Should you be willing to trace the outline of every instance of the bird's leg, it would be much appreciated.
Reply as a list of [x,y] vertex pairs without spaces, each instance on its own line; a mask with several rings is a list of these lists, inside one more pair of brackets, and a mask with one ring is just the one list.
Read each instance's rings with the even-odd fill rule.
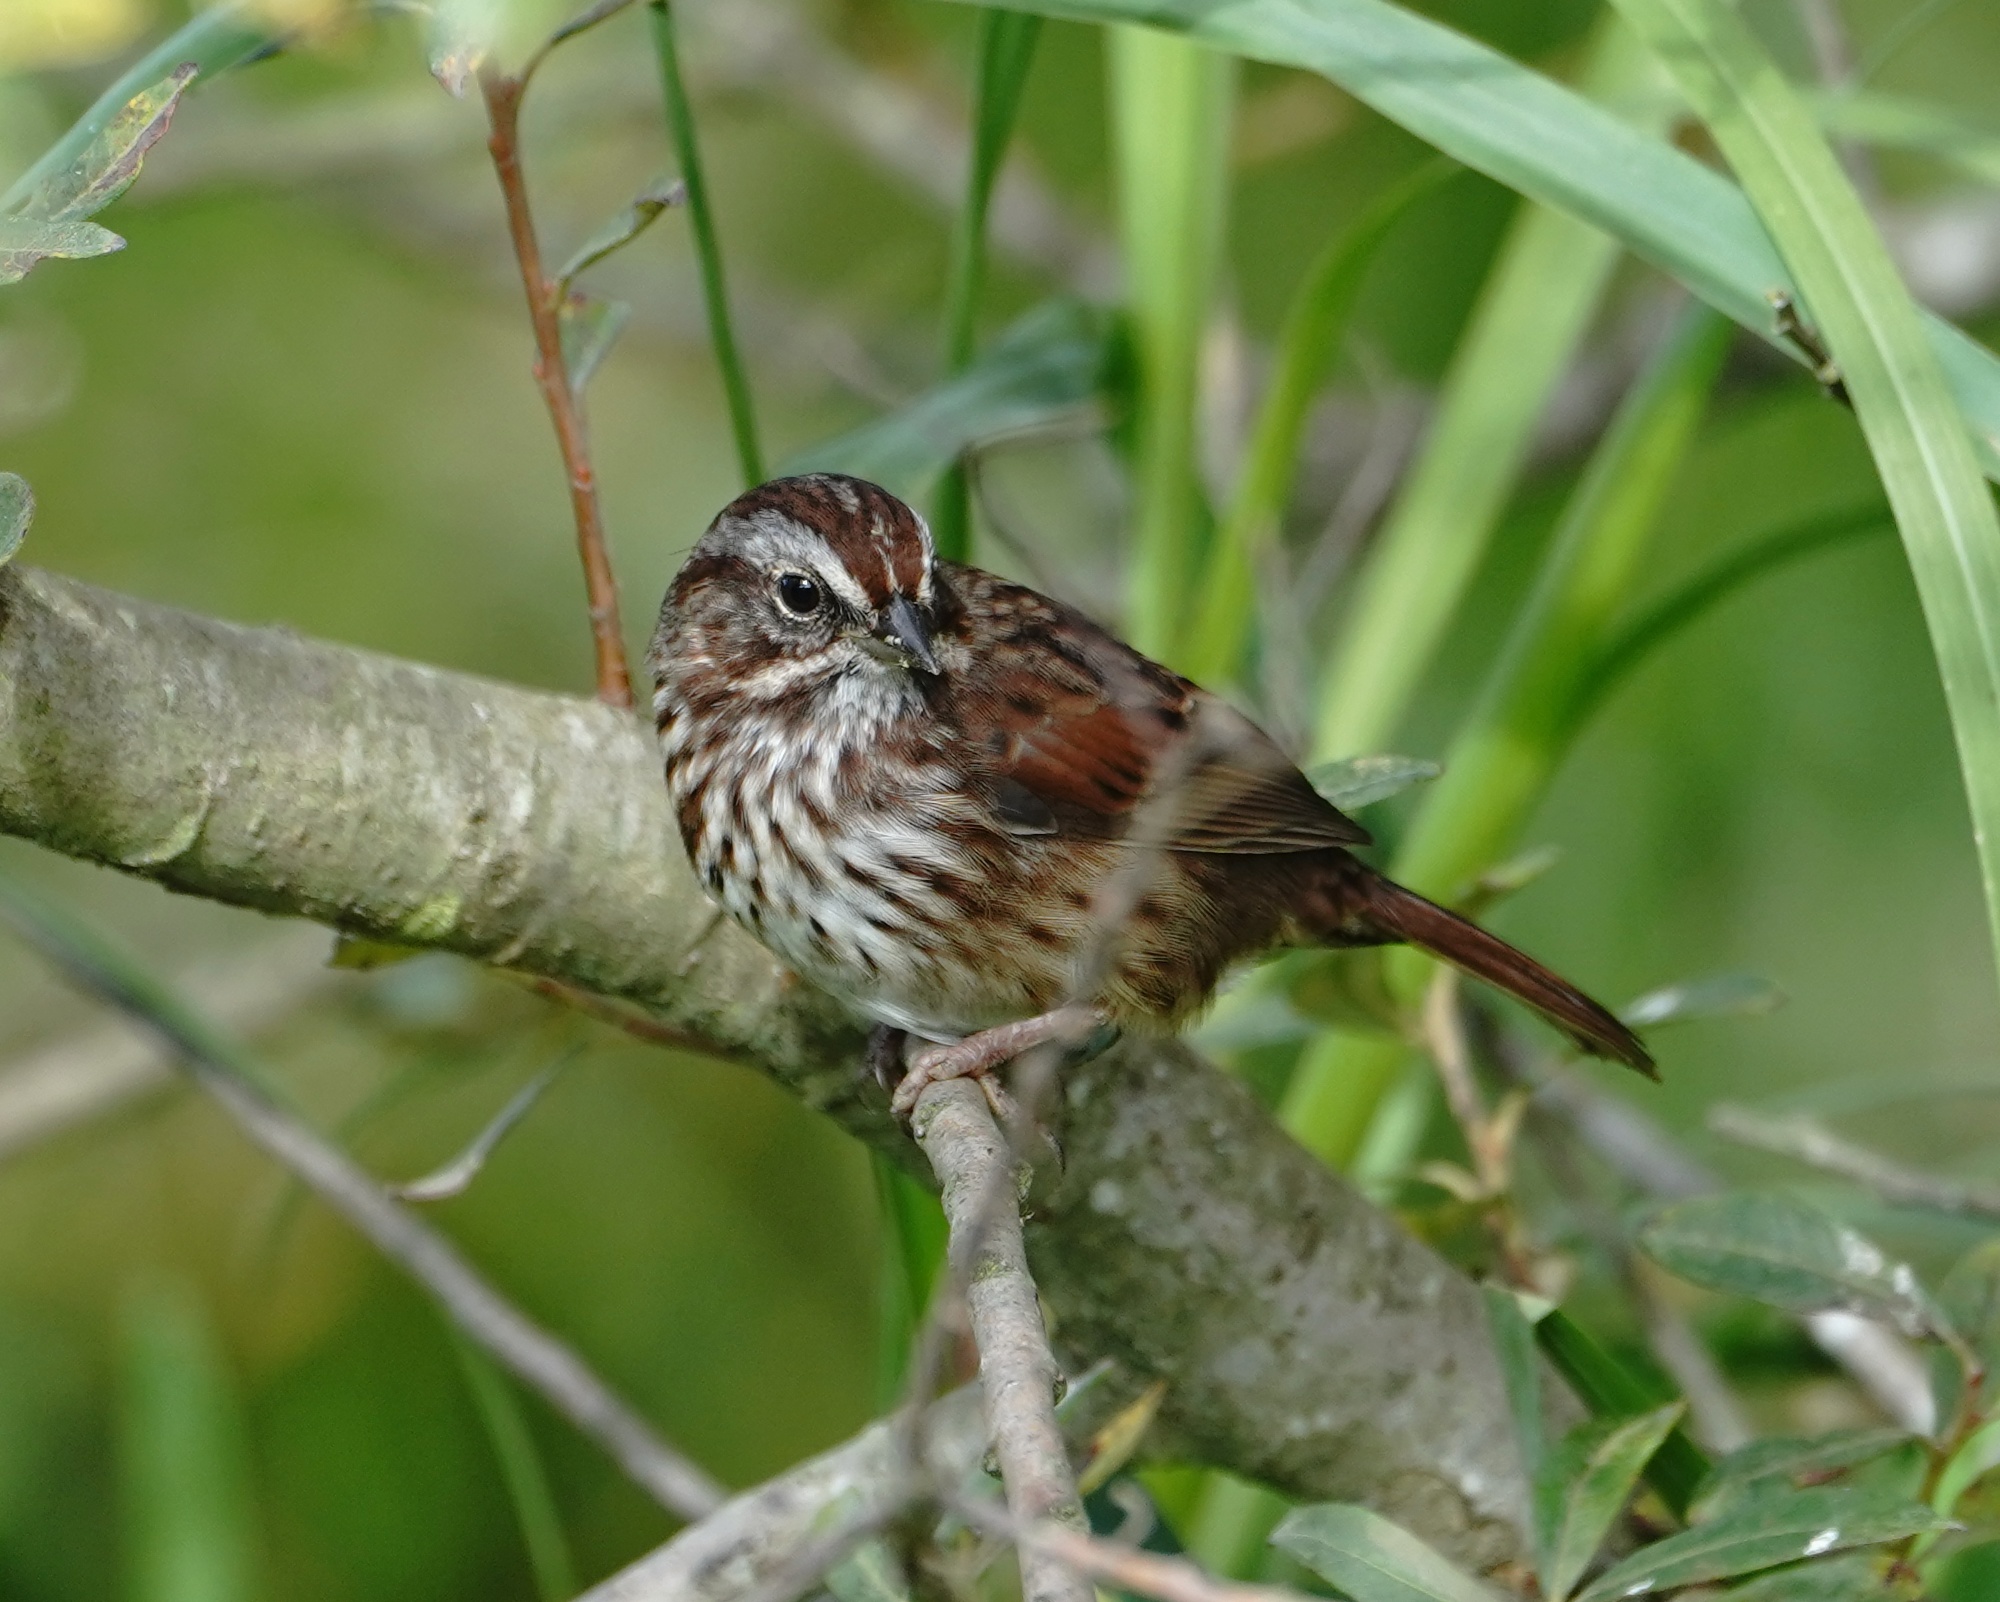
[[893,1092],[907,1071],[905,1052],[908,1035],[906,1030],[878,1022],[870,1028],[865,1048],[864,1060],[877,1083],[886,1091]]
[[892,1094],[892,1108],[905,1121],[912,1115],[918,1098],[929,1085],[951,1079],[968,1077],[977,1080],[1000,1118],[1012,1119],[1012,1108],[1004,1093],[990,1078],[993,1071],[1036,1047],[1048,1044],[1079,1046],[1089,1041],[1107,1022],[1095,1006],[1069,1004],[1048,1013],[987,1029],[950,1045],[926,1045],[913,1054],[908,1071]]

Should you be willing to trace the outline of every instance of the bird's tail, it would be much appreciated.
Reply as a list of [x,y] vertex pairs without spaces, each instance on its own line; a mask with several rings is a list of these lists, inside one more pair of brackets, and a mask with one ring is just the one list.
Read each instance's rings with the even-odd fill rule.
[[1410,944],[1513,996],[1557,1027],[1588,1054],[1620,1062],[1651,1078],[1658,1078],[1652,1057],[1638,1037],[1605,1008],[1532,958],[1465,918],[1438,905],[1369,869],[1345,885],[1349,901],[1348,925],[1361,924],[1386,943]]

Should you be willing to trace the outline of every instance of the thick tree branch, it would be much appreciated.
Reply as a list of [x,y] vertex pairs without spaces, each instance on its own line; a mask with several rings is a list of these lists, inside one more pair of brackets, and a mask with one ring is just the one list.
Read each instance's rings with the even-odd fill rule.
[[[922,1162],[859,1063],[860,1031],[731,926],[717,927],[676,846],[655,756],[637,721],[610,708],[150,606],[33,569],[0,569],[0,830],[224,902],[315,919],[370,938],[438,947],[617,997],[758,1067],[872,1145],[920,1171]],[[1160,1423],[1169,1447],[1308,1497],[1363,1500],[1480,1567],[1523,1554],[1527,1498],[1476,1288],[1285,1138],[1244,1089],[1177,1045],[1130,1043],[1066,1075],[1058,1111],[1067,1169],[1027,1232],[1030,1258],[1066,1353],[1111,1356],[1169,1385]]]
[[978,1471],[987,1441],[978,1387],[965,1386],[926,1409],[915,1431],[926,1462],[914,1480],[905,1450],[912,1433],[903,1417],[879,1420],[848,1441],[740,1495],[587,1593],[579,1602],[749,1602],[795,1571],[802,1556],[840,1528],[863,1530],[885,1526],[901,1512],[919,1485],[952,1487]]

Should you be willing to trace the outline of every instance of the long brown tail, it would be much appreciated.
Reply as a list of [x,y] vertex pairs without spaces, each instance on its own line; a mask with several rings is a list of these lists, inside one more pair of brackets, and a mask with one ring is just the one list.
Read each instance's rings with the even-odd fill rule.
[[1650,1078],[1658,1079],[1653,1059],[1640,1039],[1605,1008],[1522,952],[1472,922],[1370,870],[1349,881],[1348,890],[1360,903],[1361,919],[1389,941],[1411,944],[1522,1001],[1568,1035],[1582,1051],[1627,1065]]

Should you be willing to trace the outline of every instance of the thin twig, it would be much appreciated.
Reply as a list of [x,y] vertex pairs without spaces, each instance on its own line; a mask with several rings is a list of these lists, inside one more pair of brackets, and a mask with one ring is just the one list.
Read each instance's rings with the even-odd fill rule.
[[[962,1280],[970,1324],[980,1355],[981,1388],[1010,1509],[1024,1525],[1052,1519],[1081,1527],[1083,1519],[1080,1497],[1053,1407],[1060,1370],[1049,1346],[1035,1285],[1028,1270],[1018,1208],[994,1208],[985,1201],[996,1185],[1011,1188],[1016,1162],[978,1087],[959,1079],[930,1087],[918,1102],[913,1132],[938,1176],[951,1233],[954,1278]],[[1090,1602],[1092,1590],[1067,1563],[1030,1544],[1020,1552],[1024,1602]]]
[[1102,1582],[1166,1602],[1305,1602],[1300,1593],[1277,1587],[1233,1581],[1212,1576],[1190,1560],[1159,1555],[1139,1548],[1089,1535],[1061,1524],[1045,1521],[1029,1525],[991,1502],[962,1499],[953,1508],[971,1527],[1014,1540],[1025,1548],[1042,1553]]
[[547,998],[567,1006],[649,1044],[671,1050],[686,1051],[726,1061],[743,1061],[742,1053],[733,1052],[700,1035],[668,1026],[630,1006],[544,976],[507,969],[496,969],[506,977]]
[[[81,1034],[26,1053],[0,1068],[0,1162],[75,1127],[111,1114],[176,1081],[173,1058],[151,1036],[137,1033],[122,1021],[104,1022]],[[301,924],[275,931],[258,950],[204,960],[176,979],[176,988],[241,1037],[255,1035],[273,1027],[350,976],[328,967],[329,937],[324,929]]]
[[725,1492],[705,1472],[665,1443],[642,1417],[608,1387],[569,1346],[515,1308],[468,1263],[448,1239],[392,1199],[372,1176],[259,1086],[253,1069],[205,1022],[89,933],[15,883],[0,881],[0,915],[27,941],[83,989],[122,1011],[174,1051],[188,1075],[229,1113],[252,1142],[278,1161],[434,1297],[457,1326],[610,1455],[636,1484],[681,1518],[701,1518],[722,1504]]
[[488,69],[481,71],[480,84],[491,127],[488,148],[504,198],[509,231],[527,299],[536,348],[533,373],[552,420],[565,467],[584,577],[594,648],[598,699],[622,709],[633,706],[631,679],[625,653],[615,577],[609,559],[581,399],[571,385],[563,356],[558,289],[546,276],[520,161],[519,114],[526,81]]
[[209,1059],[189,1059],[188,1072],[232,1115],[251,1140],[292,1171],[325,1202],[429,1291],[463,1331],[611,1456],[635,1483],[681,1518],[700,1518],[721,1504],[725,1492],[706,1473],[661,1440],[650,1424],[609,1388],[567,1344],[539,1326],[499,1294],[444,1237],[389,1199],[382,1187],[340,1151],[230,1071]]
[[1423,1013],[1423,1036],[1446,1098],[1447,1105],[1464,1138],[1476,1177],[1487,1197],[1499,1197],[1508,1189],[1508,1166],[1505,1153],[1496,1146],[1493,1128],[1474,1076],[1459,1009],[1457,971],[1441,966],[1426,992]]
[[1795,1160],[1860,1185],[1888,1203],[1974,1218],[2000,1221],[2000,1188],[1972,1181],[1958,1181],[1917,1171],[1837,1134],[1807,1116],[1771,1116],[1738,1105],[1722,1104],[1709,1111],[1708,1129],[1722,1139]]

